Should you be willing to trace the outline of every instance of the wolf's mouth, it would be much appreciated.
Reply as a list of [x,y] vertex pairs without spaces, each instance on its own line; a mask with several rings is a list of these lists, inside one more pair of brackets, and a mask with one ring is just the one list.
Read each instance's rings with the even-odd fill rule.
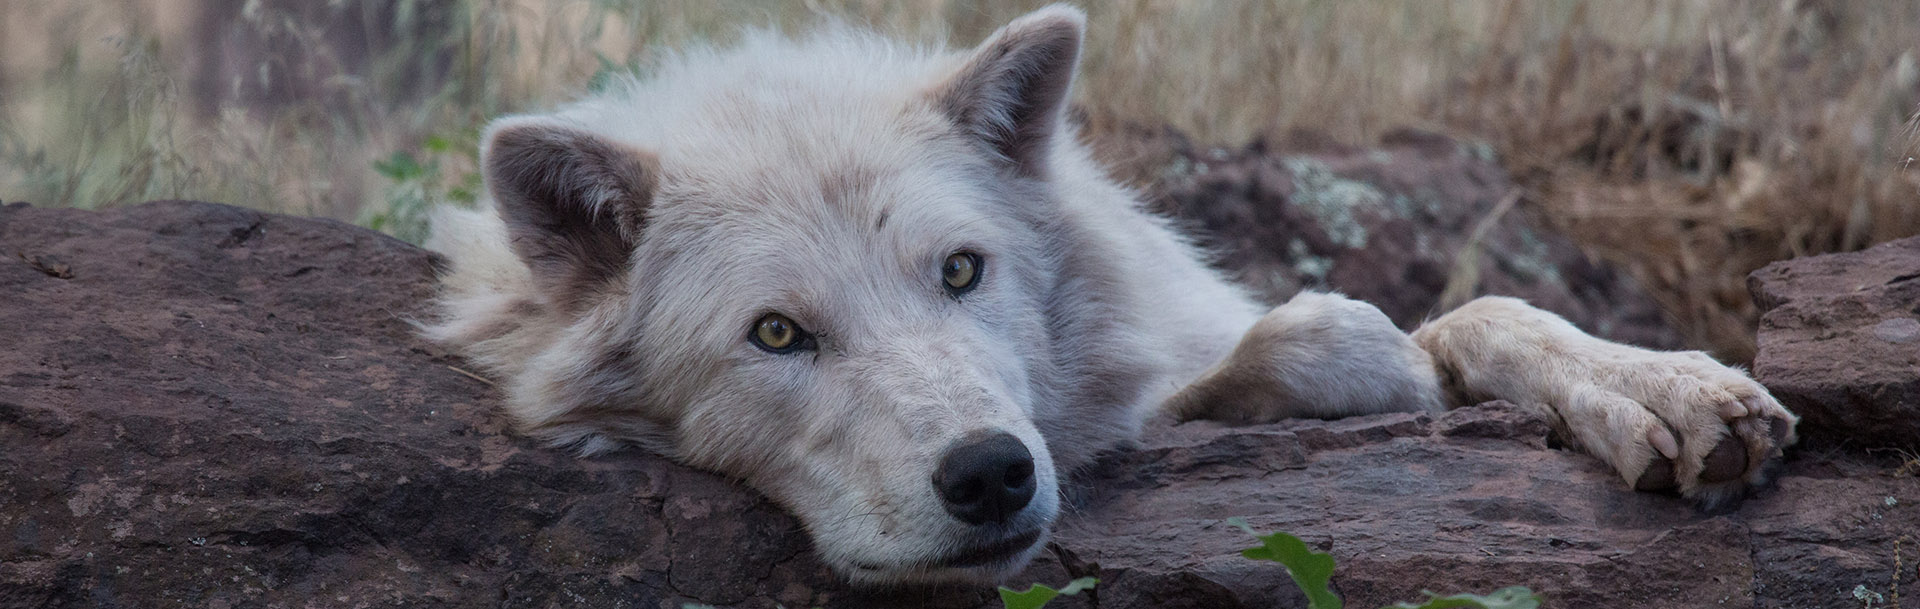
[[1006,564],[1036,544],[1045,534],[1045,528],[1036,528],[996,542],[966,547],[960,550],[938,558],[904,564],[889,568],[878,564],[859,562],[854,563],[854,567],[862,570],[878,572],[897,571],[903,569],[917,570],[932,569],[961,569]]
[[930,565],[938,567],[955,568],[974,567],[1005,562],[1034,546],[1042,536],[1043,529],[1035,528],[1000,541],[964,548],[959,551],[931,561]]

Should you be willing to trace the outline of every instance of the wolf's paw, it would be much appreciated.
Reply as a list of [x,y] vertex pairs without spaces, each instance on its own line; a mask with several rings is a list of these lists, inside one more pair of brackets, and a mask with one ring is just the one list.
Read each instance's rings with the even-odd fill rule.
[[1725,508],[1767,479],[1767,466],[1795,441],[1796,417],[1742,371],[1720,364],[1701,352],[1658,352],[1606,341],[1588,335],[1560,317],[1511,298],[1483,296],[1419,328],[1412,337],[1439,362],[1447,389],[1461,404],[1496,398],[1543,408],[1561,437],[1611,464],[1629,485],[1641,490],[1676,490],[1710,510]]
[[1743,496],[1747,489],[1767,482],[1769,465],[1781,456],[1783,448],[1795,442],[1798,417],[1781,406],[1764,388],[1739,369],[1725,366],[1698,352],[1659,352],[1630,349],[1598,362],[1586,385],[1574,387],[1561,414],[1576,439],[1611,463],[1627,482],[1643,492],[1675,489],[1708,510],[1725,509]]
[[1287,303],[1270,311],[1250,328],[1229,356],[1166,401],[1163,408],[1180,420],[1209,419],[1235,424],[1265,423],[1293,417],[1337,417],[1388,412],[1438,412],[1442,409],[1440,390],[1431,358],[1383,313],[1370,304],[1335,294],[1301,292]]

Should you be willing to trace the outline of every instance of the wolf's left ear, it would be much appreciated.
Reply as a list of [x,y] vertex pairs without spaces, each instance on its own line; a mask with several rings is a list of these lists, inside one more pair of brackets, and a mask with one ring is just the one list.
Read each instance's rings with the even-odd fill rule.
[[549,118],[508,118],[490,127],[482,162],[486,184],[507,227],[511,248],[532,269],[535,283],[548,298],[565,310],[574,310],[599,288],[627,268],[656,188],[659,171],[654,155]]
[[1000,29],[975,49],[959,70],[934,90],[935,105],[1013,164],[1016,171],[1034,177],[1045,177],[1046,159],[1065,109],[1065,103],[1071,87],[1085,27],[1086,15],[1078,8],[1057,3],[1017,19]]

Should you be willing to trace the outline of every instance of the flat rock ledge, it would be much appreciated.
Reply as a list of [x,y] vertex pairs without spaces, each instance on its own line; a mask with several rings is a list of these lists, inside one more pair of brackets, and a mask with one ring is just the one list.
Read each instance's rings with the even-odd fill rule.
[[[495,388],[416,335],[410,323],[431,294],[436,260],[422,249],[352,226],[202,203],[158,202],[106,212],[0,206],[0,447],[0,607],[621,607],[678,609],[689,601],[725,607],[996,607],[990,591],[973,588],[849,591],[813,557],[804,532],[776,506],[738,485],[634,450],[584,461],[510,435],[496,410]],[[1051,550],[1015,583],[1061,583],[1080,574],[1102,578],[1094,594],[1063,598],[1052,607],[1299,607],[1304,602],[1279,567],[1238,556],[1252,541],[1221,520],[1243,515],[1259,529],[1291,531],[1340,560],[1334,582],[1351,607],[1375,607],[1422,595],[1527,584],[1559,607],[1859,607],[1854,593],[1920,595],[1920,478],[1896,475],[1897,460],[1840,448],[1795,451],[1775,486],[1726,515],[1703,515],[1675,497],[1632,492],[1593,458],[1546,447],[1546,428],[1497,402],[1433,417],[1401,415],[1243,427],[1154,424],[1142,446],[1118,452],[1083,474]]]
[[1799,414],[1817,438],[1834,443],[1847,443],[1859,448],[1901,448],[1913,454],[1920,450],[1920,236],[1849,253],[1810,257],[1774,263],[1749,276],[1749,288],[1763,312],[1753,372],[1787,406]]

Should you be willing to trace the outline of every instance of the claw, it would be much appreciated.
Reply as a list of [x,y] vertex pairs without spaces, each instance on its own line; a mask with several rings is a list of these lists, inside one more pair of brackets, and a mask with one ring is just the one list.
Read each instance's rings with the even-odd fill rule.
[[1679,447],[1677,441],[1672,434],[1664,425],[1651,427],[1647,431],[1647,441],[1663,456],[1669,460],[1679,457]]
[[1720,416],[1723,420],[1729,421],[1745,417],[1750,413],[1749,407],[1740,401],[1731,401],[1720,404],[1717,409]]

